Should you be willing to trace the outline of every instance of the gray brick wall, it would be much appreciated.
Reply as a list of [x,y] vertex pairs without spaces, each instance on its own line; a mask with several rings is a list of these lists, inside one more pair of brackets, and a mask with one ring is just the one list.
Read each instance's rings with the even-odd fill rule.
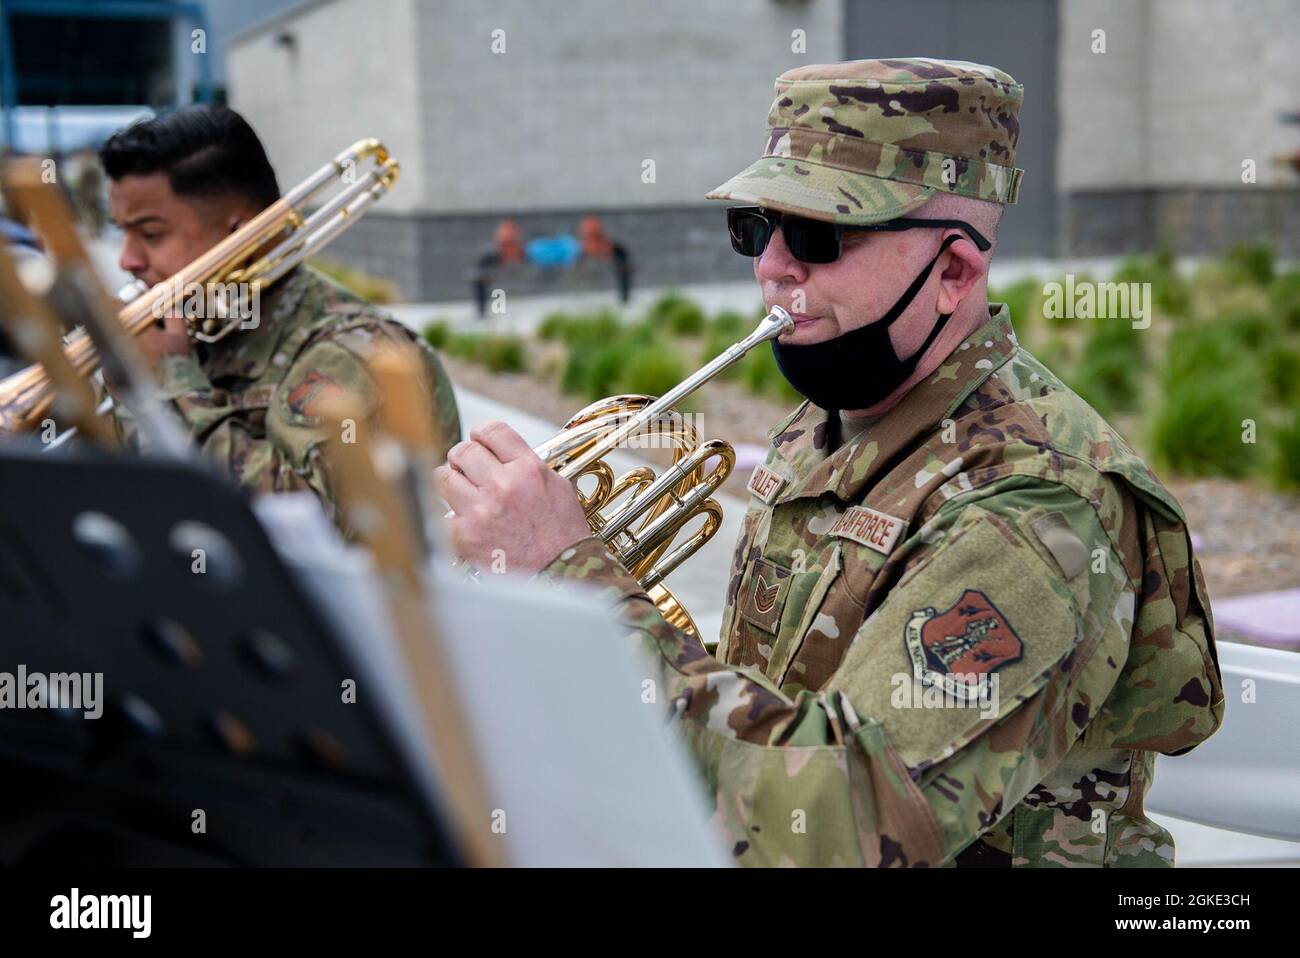
[[1279,255],[1290,258],[1300,257],[1300,193],[1292,189],[1257,186],[1246,188],[1127,189],[1076,192],[1066,195],[1066,217],[1072,255],[1113,255],[1126,252],[1148,250],[1164,242],[1180,254],[1214,254],[1237,242],[1263,242],[1272,245]]

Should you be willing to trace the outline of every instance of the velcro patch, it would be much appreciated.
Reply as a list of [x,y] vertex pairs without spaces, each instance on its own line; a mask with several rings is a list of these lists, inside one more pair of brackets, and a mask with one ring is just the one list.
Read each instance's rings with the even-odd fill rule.
[[748,490],[767,505],[771,505],[787,483],[785,479],[775,472],[760,464],[755,469],[748,483]]
[[851,540],[885,555],[891,552],[907,525],[904,520],[863,506],[851,506],[843,513],[828,534]]
[[1087,569],[1089,554],[1087,547],[1070,528],[1068,521],[1061,513],[1049,513],[1032,522],[1031,526],[1041,542],[1057,562],[1067,580],[1071,580]]

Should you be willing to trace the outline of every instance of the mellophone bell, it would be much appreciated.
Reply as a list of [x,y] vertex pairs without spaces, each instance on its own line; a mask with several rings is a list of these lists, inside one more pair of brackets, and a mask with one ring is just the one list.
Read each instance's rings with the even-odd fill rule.
[[[17,784],[0,799],[0,865],[721,865],[687,759],[661,734],[656,717],[617,689],[635,686],[637,674],[612,621],[591,602],[536,583],[470,581],[439,563],[430,489],[432,415],[414,387],[419,363],[398,348],[383,350],[370,364],[384,402],[370,419],[343,395],[325,410],[329,421],[364,423],[357,440],[326,449],[358,541],[345,542],[306,492],[252,499],[173,435],[130,336],[154,313],[150,292],[117,314],[90,266],[61,197],[20,164],[3,172],[12,205],[32,217],[52,258],[42,269],[20,271],[0,248],[0,322],[33,366],[0,384],[0,621],[0,777]],[[310,216],[289,202],[304,186],[187,269],[186,276],[270,283],[333,236],[392,185],[397,166],[374,140],[339,155],[371,157],[375,170],[347,200],[328,200]],[[156,435],[145,456],[117,448],[86,381],[95,368]],[[39,435],[46,420],[77,429],[76,439],[50,451]],[[195,337],[235,336],[230,323],[193,327]],[[577,816],[592,824],[577,838],[556,826]],[[308,181],[314,188],[338,171],[338,158]],[[583,660],[582,679],[554,662]],[[519,620],[531,624],[528,645],[517,642]],[[559,456],[570,465],[581,458],[571,446]],[[585,719],[602,714],[602,731]]]

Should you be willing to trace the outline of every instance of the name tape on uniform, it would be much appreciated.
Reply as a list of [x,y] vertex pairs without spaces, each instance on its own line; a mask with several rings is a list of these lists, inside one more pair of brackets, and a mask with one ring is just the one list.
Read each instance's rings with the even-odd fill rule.
[[747,486],[748,490],[766,504],[771,505],[788,481],[775,472],[760,464],[753,472]]
[[861,506],[851,506],[842,514],[830,531],[830,535],[846,538],[886,555],[890,553],[901,535],[907,524],[904,520]]

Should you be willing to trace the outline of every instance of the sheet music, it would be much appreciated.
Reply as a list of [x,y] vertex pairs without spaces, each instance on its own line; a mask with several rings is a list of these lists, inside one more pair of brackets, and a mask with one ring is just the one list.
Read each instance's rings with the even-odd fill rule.
[[[562,589],[514,578],[486,576],[471,582],[453,568],[435,568],[433,599],[467,710],[474,715],[473,739],[504,822],[511,863],[526,866],[722,866],[728,862],[709,824],[703,788],[689,758],[665,722],[663,705],[641,702],[642,670],[618,627],[596,602]],[[363,668],[357,694],[378,690],[379,707],[418,769],[428,795],[437,796],[436,771],[429,760],[404,668],[365,552],[342,545],[314,501],[315,522],[305,504],[280,495],[257,504],[257,511],[293,573],[337,628]]]

